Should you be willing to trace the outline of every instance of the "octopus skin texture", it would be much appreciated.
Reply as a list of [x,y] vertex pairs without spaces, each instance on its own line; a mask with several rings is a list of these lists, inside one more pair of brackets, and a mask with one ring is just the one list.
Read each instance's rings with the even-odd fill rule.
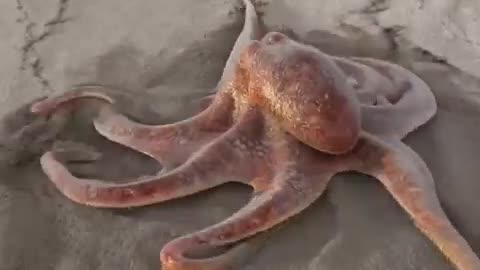
[[[194,116],[176,123],[161,125],[147,125],[135,122],[117,111],[114,92],[101,86],[80,86],[60,95],[35,102],[30,110],[38,115],[54,115],[57,110],[71,106],[76,99],[91,98],[102,100],[105,104],[93,121],[94,127],[103,137],[143,153],[158,161],[163,167],[159,173],[119,184],[95,179],[76,178],[63,163],[70,161],[57,148],[44,153],[40,160],[44,172],[61,193],[77,203],[94,207],[121,208],[143,206],[183,197],[230,182],[238,182],[251,186],[254,191],[250,202],[227,219],[204,229],[172,240],[163,247],[160,253],[162,268],[168,270],[219,269],[232,269],[235,261],[250,252],[249,238],[258,235],[304,210],[323,194],[330,180],[335,174],[348,171],[357,171],[377,178],[413,220],[415,224],[442,252],[458,270],[480,270],[480,261],[469,245],[454,227],[442,209],[436,194],[432,175],[423,160],[410,148],[401,141],[405,136],[430,120],[436,113],[436,101],[428,86],[418,77],[398,65],[375,59],[352,57],[348,58],[331,56],[316,49],[293,40],[278,32],[261,33],[258,29],[258,19],[253,4],[245,0],[246,9],[244,26],[227,61],[222,77],[206,108]],[[228,246],[228,251],[216,256],[199,259],[188,255],[193,252],[214,249]]]

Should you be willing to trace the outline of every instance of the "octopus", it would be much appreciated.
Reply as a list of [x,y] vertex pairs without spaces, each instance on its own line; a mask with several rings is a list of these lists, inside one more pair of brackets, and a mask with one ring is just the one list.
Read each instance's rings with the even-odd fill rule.
[[[244,25],[227,61],[222,75],[213,93],[206,98],[206,106],[194,115],[178,122],[159,125],[147,125],[133,120],[120,112],[114,92],[103,86],[79,86],[61,94],[34,102],[30,110],[37,115],[51,115],[79,99],[93,98],[101,101],[103,105],[93,120],[93,124],[98,133],[112,141],[140,152],[158,161],[163,167],[158,173],[121,183],[75,177],[64,164],[69,161],[59,148],[47,151],[40,158],[41,167],[56,188],[74,202],[92,207],[107,208],[123,208],[138,207],[180,198],[210,189],[229,182],[237,182],[252,186],[253,192],[251,200],[234,214],[217,224],[172,240],[159,251],[162,269],[169,270],[218,269],[231,269],[234,261],[248,252],[250,239],[302,212],[324,193],[331,178],[338,173],[353,171],[372,176],[379,180],[391,195],[411,218],[418,229],[429,238],[458,270],[480,270],[480,260],[466,241],[454,227],[442,208],[436,193],[433,177],[423,159],[402,141],[404,137],[429,121],[437,111],[436,100],[428,85],[412,72],[396,64],[373,58],[332,56],[278,32],[260,30],[256,7],[248,0],[243,0],[246,8]],[[229,247],[223,254],[197,259],[191,252]]]

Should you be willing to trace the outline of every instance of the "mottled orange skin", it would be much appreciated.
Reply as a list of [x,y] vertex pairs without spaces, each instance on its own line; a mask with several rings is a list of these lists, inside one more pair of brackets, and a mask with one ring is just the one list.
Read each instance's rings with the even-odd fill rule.
[[[299,213],[321,196],[332,176],[343,171],[357,171],[377,177],[392,195],[410,215],[419,229],[431,239],[459,270],[480,270],[480,262],[468,244],[454,228],[441,208],[435,193],[432,176],[421,158],[394,136],[381,136],[362,129],[362,116],[360,103],[351,86],[346,83],[346,74],[328,56],[313,48],[294,41],[279,33],[271,32],[259,41],[252,41],[242,52],[233,76],[221,85],[211,104],[204,111],[189,119],[169,125],[151,126],[135,123],[114,110],[115,100],[107,95],[102,94],[102,89],[76,89],[63,95],[38,102],[31,109],[38,113],[52,113],[61,105],[82,97],[100,98],[107,103],[93,123],[98,132],[109,139],[144,153],[159,161],[165,168],[161,173],[124,184],[109,183],[92,179],[79,179],[73,176],[60,161],[63,157],[56,151],[48,152],[41,157],[42,168],[59,191],[78,203],[98,207],[130,207],[147,205],[186,196],[232,181],[240,182],[252,186],[255,192],[252,201],[229,218],[203,230],[172,240],[163,247],[160,256],[163,270],[211,270],[230,269],[254,249],[253,240],[240,241],[265,231]],[[223,246],[233,246],[223,254],[206,258],[193,258],[188,255],[189,251],[202,250]]]
[[249,102],[266,109],[276,117],[284,129],[303,142],[316,149],[327,153],[336,154],[344,153],[352,149],[358,139],[361,128],[360,107],[352,88],[347,86],[341,71],[332,60],[320,54],[318,50],[293,41],[281,33],[270,32],[260,41],[255,41],[246,49],[241,58],[239,72],[245,73],[240,77],[248,80],[248,83],[242,82],[238,85],[247,85],[247,93]]

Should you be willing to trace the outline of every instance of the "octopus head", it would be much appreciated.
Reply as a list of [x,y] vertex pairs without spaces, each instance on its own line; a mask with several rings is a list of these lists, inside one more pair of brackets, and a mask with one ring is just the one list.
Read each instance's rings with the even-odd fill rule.
[[240,63],[241,68],[248,71],[248,90],[249,96],[272,114],[281,124],[286,131],[304,143],[318,150],[332,154],[341,154],[350,151],[356,143],[360,134],[361,126],[359,103],[352,88],[347,84],[345,76],[335,63],[329,57],[313,47],[299,43],[278,32],[270,32],[259,41],[252,42],[246,49],[242,55]]

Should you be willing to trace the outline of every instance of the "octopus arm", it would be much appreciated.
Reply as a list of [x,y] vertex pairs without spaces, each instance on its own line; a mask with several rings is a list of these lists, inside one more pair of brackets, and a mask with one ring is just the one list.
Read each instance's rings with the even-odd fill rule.
[[[324,191],[328,182],[333,174],[329,173],[310,175],[298,173],[297,166],[286,166],[273,177],[271,187],[260,192],[256,192],[250,202],[227,219],[219,223],[169,242],[161,251],[161,257],[163,269],[232,269],[233,264],[245,259],[250,254],[259,247],[265,236],[261,233],[297,214],[313,203]],[[228,249],[217,256],[198,257],[189,255],[204,251],[222,249]]]
[[167,169],[173,168],[185,162],[189,156],[199,150],[201,146],[217,138],[231,126],[231,119],[233,107],[233,102],[230,96],[219,94],[215,96],[210,106],[200,113],[192,117],[172,124],[156,125],[147,125],[135,122],[127,117],[117,112],[113,107],[109,106],[103,108],[98,116],[93,120],[95,128],[100,134],[108,139],[143,153],[157,160]]
[[415,74],[399,65],[381,60],[370,58],[353,57],[348,59],[371,67],[381,75],[386,78],[391,82],[393,93],[388,93],[387,89],[378,89],[383,92],[377,93],[377,101],[378,105],[372,105],[364,104],[361,106],[362,118],[362,128],[381,137],[401,139],[416,129],[430,120],[435,114],[437,110],[437,106],[435,98],[429,86],[420,78]]
[[175,123],[160,125],[148,125],[136,122],[116,110],[117,104],[120,100],[118,91],[102,86],[76,87],[63,94],[39,101],[33,104],[32,110],[41,114],[52,113],[53,118],[59,114],[51,112],[70,107],[66,105],[79,99],[90,98],[98,99],[107,102],[101,109],[93,122],[96,129],[100,134],[110,140],[126,146],[143,153],[159,161],[167,169],[173,168],[186,161],[189,156],[203,145],[217,137],[229,127],[231,122],[231,112],[233,108],[233,100],[227,94],[221,93],[215,96],[207,108],[195,116]]
[[146,176],[124,183],[114,183],[101,180],[78,178],[73,175],[61,161],[68,161],[69,152],[58,148],[45,153],[41,158],[41,165],[44,171],[60,192],[77,203],[98,207],[118,208],[142,206],[182,197],[211,188],[230,181],[245,181],[245,179],[256,178],[255,166],[265,167],[262,157],[252,158],[247,162],[243,162],[248,154],[245,149],[236,144],[240,136],[256,136],[258,131],[251,122],[259,119],[251,119],[247,113],[242,119],[224,134],[207,144],[194,154],[184,163],[171,171],[150,176]]
[[439,249],[458,269],[467,270],[480,269],[480,261],[470,246],[450,222],[440,203],[436,193],[433,178],[424,161],[408,146],[397,140],[382,140],[372,136],[367,136],[368,140],[363,146],[359,147],[363,162],[361,172],[368,174],[379,179],[397,202],[410,216],[415,224]]

